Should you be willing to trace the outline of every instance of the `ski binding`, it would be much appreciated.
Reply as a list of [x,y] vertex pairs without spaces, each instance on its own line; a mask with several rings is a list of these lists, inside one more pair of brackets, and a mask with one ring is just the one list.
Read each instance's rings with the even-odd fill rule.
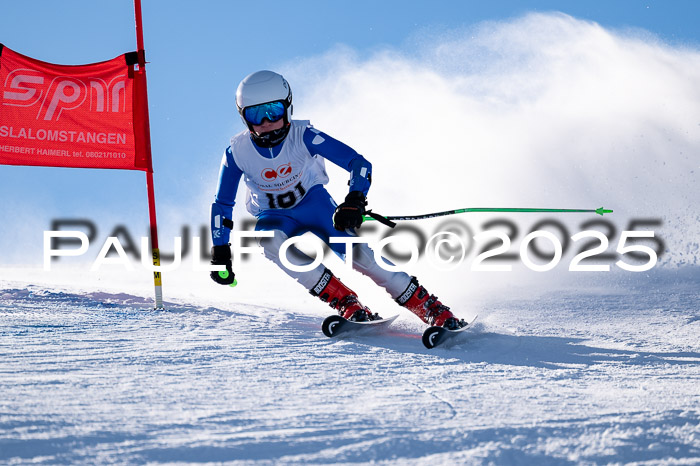
[[356,321],[348,320],[338,315],[334,315],[328,316],[323,322],[322,327],[322,331],[328,338],[333,338],[346,333],[364,333],[368,331],[372,331],[385,328],[393,322],[398,316],[398,314],[389,318],[366,321]]

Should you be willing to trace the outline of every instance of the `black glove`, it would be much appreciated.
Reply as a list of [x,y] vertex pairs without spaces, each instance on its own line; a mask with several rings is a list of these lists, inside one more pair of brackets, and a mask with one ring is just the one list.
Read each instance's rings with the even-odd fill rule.
[[211,249],[212,258],[211,263],[213,265],[226,265],[226,270],[222,271],[210,271],[210,277],[217,283],[223,285],[230,285],[234,283],[235,277],[232,267],[230,244],[225,245],[215,246]]
[[365,195],[359,191],[352,191],[346,196],[345,201],[336,208],[333,218],[333,221],[335,229],[340,231],[351,228],[359,228],[363,221],[363,217],[365,213],[365,207],[367,204]]

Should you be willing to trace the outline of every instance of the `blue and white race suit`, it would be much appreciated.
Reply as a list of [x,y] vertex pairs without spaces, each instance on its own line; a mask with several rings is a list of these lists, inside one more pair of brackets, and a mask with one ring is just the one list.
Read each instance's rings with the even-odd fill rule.
[[[310,272],[295,272],[283,267],[279,259],[279,246],[289,237],[311,232],[329,244],[332,250],[342,257],[346,246],[341,243],[328,243],[331,236],[342,237],[357,236],[354,231],[339,231],[334,229],[332,219],[337,204],[323,186],[329,182],[325,167],[325,159],[350,172],[350,191],[360,191],[366,195],[370,187],[372,165],[351,147],[312,127],[309,122],[293,120],[288,134],[282,143],[270,148],[262,148],[255,144],[248,129],[234,136],[222,159],[217,193],[210,213],[213,245],[224,245],[229,242],[230,232],[222,219],[231,219],[237,191],[242,177],[247,187],[246,207],[248,211],[258,219],[255,230],[274,231],[275,237],[260,242],[264,249],[265,255],[308,289],[314,286],[323,273],[324,267],[320,265]],[[411,278],[403,272],[389,272],[377,266],[371,250],[364,244],[354,246],[353,267],[371,278],[395,297],[405,290]],[[297,249],[292,256],[305,257],[298,263],[311,262]],[[287,258],[294,263],[292,257]]]

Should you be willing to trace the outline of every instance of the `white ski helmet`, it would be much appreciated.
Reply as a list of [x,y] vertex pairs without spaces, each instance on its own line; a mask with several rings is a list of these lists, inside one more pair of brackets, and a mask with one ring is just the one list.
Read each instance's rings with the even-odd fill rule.
[[[238,111],[244,123],[248,127],[255,142],[264,147],[270,147],[278,144],[288,135],[292,113],[292,94],[290,86],[282,75],[268,70],[261,70],[253,73],[244,78],[239,85],[236,92],[236,103]],[[284,126],[280,129],[266,133],[258,134],[253,130],[253,125],[261,125],[264,119],[273,122],[278,120],[284,118]]]

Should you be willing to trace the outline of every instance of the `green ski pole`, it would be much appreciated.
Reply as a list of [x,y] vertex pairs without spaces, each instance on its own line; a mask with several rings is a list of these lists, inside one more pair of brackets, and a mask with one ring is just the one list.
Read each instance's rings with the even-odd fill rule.
[[543,208],[465,208],[419,215],[405,216],[384,216],[368,211],[363,219],[364,221],[375,220],[393,227],[393,221],[414,220],[418,220],[438,217],[462,213],[473,212],[499,212],[512,213],[516,212],[535,213],[595,213],[602,216],[607,213],[611,213],[614,211],[601,207],[597,209],[565,209]]

